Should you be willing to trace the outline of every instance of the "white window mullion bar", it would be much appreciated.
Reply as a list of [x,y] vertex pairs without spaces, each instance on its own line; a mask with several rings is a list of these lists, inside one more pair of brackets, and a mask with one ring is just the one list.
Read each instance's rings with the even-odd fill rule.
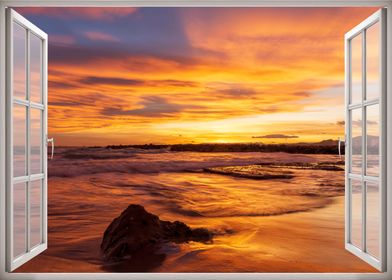
[[[7,13],[7,21],[12,23],[6,26],[6,45],[7,43],[6,52],[7,52],[6,59],[6,71],[9,75],[6,81],[6,103],[7,101],[6,110],[6,158],[7,163],[13,163],[13,124],[12,120],[13,116],[13,78],[14,74],[13,63],[14,52],[13,47],[13,40],[12,36],[13,32],[13,24],[11,13]],[[14,187],[13,182],[13,164],[7,164],[6,179],[6,195],[7,197],[6,202],[8,211],[6,214],[7,223],[6,224],[8,239],[6,243],[7,270],[11,270],[14,257],[14,230],[13,226],[14,222],[13,215],[14,210],[13,203],[13,191]]]
[[25,106],[29,106],[29,102],[27,100],[23,100],[15,98],[14,97],[13,103],[19,105]]
[[29,101],[30,100],[23,100],[15,98],[13,102],[15,104],[23,106],[28,106],[32,108],[43,110],[44,110],[44,105],[42,104],[37,103]]
[[366,40],[367,42],[366,35],[366,30],[363,30],[362,35],[362,98],[361,102],[362,106],[362,172],[361,170],[362,176],[362,218],[362,249],[365,253],[367,248],[366,241],[366,215],[367,209],[366,205],[367,201],[366,196],[366,192],[367,186],[364,177],[365,176],[367,163],[366,158],[366,140],[367,136],[366,123],[366,108],[364,105],[366,98],[367,93],[366,92]]
[[379,98],[377,98],[373,99],[364,101],[364,106],[366,106],[375,105],[379,103]]
[[42,104],[35,103],[33,102],[29,102],[30,107],[36,109],[44,110],[44,105]]
[[29,180],[29,176],[19,176],[21,177],[17,177],[13,178],[12,183],[14,184],[27,182]]
[[43,150],[42,148],[43,156],[43,169],[45,178],[44,178],[42,186],[42,202],[43,200],[42,209],[42,215],[43,219],[42,224],[42,232],[43,230],[42,239],[42,243],[47,244],[48,242],[48,223],[47,219],[48,215],[48,189],[47,184],[48,180],[47,163],[47,132],[48,122],[47,124],[48,116],[48,93],[47,95],[48,87],[47,77],[48,69],[48,41],[47,37],[43,40],[42,51],[42,69],[41,67],[42,75],[42,80],[41,78],[42,86],[42,103],[44,106],[42,121],[43,124],[42,129],[42,136]]
[[44,179],[44,173],[39,173],[41,174],[34,174],[29,176],[29,181],[33,181],[40,180]]
[[378,183],[379,181],[380,183],[380,178],[378,177],[370,176],[366,176],[365,174],[364,179],[365,181]]
[[386,154],[387,148],[387,100],[387,49],[387,28],[386,9],[382,9],[380,19],[380,56],[379,60],[380,62],[380,78],[381,76],[380,87],[381,90],[380,95],[380,151],[379,149],[380,157],[380,182],[379,186],[380,190],[379,192],[380,204],[380,233],[379,237],[380,242],[379,246],[380,258],[380,269],[386,272],[387,254],[386,246],[387,242],[387,190],[386,186],[387,180],[387,158]]
[[381,178],[373,176],[368,176],[364,175],[364,176],[357,174],[349,173],[348,176],[350,179],[354,179],[359,180],[364,179],[366,181],[379,182]]
[[362,107],[362,103],[358,103],[360,104],[352,104],[348,105],[348,109],[350,110],[363,108]]
[[44,53],[45,51],[44,40],[40,39],[41,49],[40,47],[41,52],[41,56],[40,63],[41,64],[40,71],[41,80],[40,89],[40,99],[41,105],[43,110],[40,113],[41,118],[40,119],[40,133],[41,137],[40,146],[41,156],[40,154],[41,160],[40,164],[44,176],[41,181],[40,188],[40,203],[41,207],[40,208],[41,212],[40,223],[40,244],[43,243],[45,239],[44,234],[45,230],[44,229],[45,225],[44,220],[45,215],[44,204],[47,204],[47,201],[44,200],[45,178],[45,165],[44,163],[45,159],[44,154],[46,151],[45,147],[46,139],[45,130],[44,132],[45,123],[44,121],[46,109],[45,108],[45,100],[44,95],[45,87],[44,83],[45,79],[44,80],[45,70],[45,57]]
[[[347,179],[348,187],[348,191],[347,196],[348,200],[347,207],[347,221],[346,225],[348,229],[347,231],[348,237],[347,236],[348,243],[352,243],[352,180]],[[347,95],[348,105],[352,102],[352,40],[348,40],[348,59],[347,63],[348,67],[348,80],[347,87],[348,97]],[[352,168],[352,129],[348,129],[352,126],[352,112],[347,107],[348,125],[346,129],[349,144],[348,151],[348,167],[346,172],[351,172]]]
[[[27,143],[26,145],[27,157],[26,161],[27,165],[27,173],[29,177],[26,190],[27,190],[26,197],[27,198],[26,205],[26,242],[27,252],[31,251],[30,250],[30,226],[31,228],[30,221],[30,190],[31,186],[30,179],[31,171],[30,160],[31,156],[30,145],[30,138],[31,124],[30,122],[31,110],[29,105],[27,108],[27,118],[26,123],[27,131],[26,135]],[[27,36],[26,69],[27,69],[26,80],[27,100],[30,101],[30,44],[30,32],[31,31],[27,30]]]
[[362,108],[362,106],[366,106],[375,105],[379,103],[379,98],[375,98],[377,99],[367,100],[366,100],[360,103],[354,104],[352,104],[348,105],[348,109],[350,110]]
[[[350,141],[351,137],[348,128],[351,122],[350,119],[350,112],[348,109],[350,102],[350,86],[351,82],[350,75],[347,75],[347,73],[350,73],[351,49],[351,44],[350,40],[344,40],[345,44],[345,73],[346,71],[345,80],[345,112],[346,120],[345,118],[346,123],[345,128],[345,139],[346,143],[350,143],[345,145],[345,174],[347,174],[350,172],[350,157],[351,159],[350,150],[351,145]],[[345,207],[345,243],[351,243],[350,239],[351,233],[351,225],[350,221],[351,213],[350,208],[351,208],[349,196],[350,196],[351,192],[350,184],[351,182],[347,175],[345,177],[345,194],[346,200]]]
[[33,181],[41,179],[44,179],[45,175],[44,173],[40,173],[38,174],[33,174],[29,176],[24,176],[14,177],[12,181],[13,181],[13,184],[21,183],[29,181]]
[[350,179],[362,180],[362,175],[349,173],[348,176]]

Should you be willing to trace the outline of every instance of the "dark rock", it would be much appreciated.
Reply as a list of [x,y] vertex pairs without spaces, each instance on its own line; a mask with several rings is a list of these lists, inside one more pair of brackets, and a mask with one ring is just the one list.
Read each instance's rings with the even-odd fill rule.
[[123,211],[119,217],[115,218],[105,231],[101,245],[101,249],[104,259],[108,261],[117,261],[131,258],[135,255],[139,255],[143,251],[153,252],[159,249],[161,245],[167,242],[181,243],[190,241],[205,242],[211,242],[213,235],[210,231],[204,228],[199,228],[193,229],[183,223],[178,221],[172,222],[159,220],[159,217],[146,211],[143,206],[132,204]]

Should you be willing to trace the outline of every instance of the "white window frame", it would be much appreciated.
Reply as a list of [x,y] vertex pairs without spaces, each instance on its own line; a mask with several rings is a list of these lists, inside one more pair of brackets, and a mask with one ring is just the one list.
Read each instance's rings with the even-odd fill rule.
[[[6,195],[5,191],[6,181],[6,117],[5,113],[6,91],[5,85],[6,77],[5,61],[6,57],[6,44],[5,13],[6,7],[113,7],[218,7],[344,7],[356,7],[374,6],[387,8],[387,50],[392,50],[392,0],[332,0],[328,1],[322,0],[204,0],[112,0],[70,0],[66,1],[52,0],[0,0],[0,279],[4,280],[13,279],[54,279],[58,280],[89,279],[105,280],[109,278],[114,279],[214,279],[268,279],[272,280],[279,279],[320,279],[327,280],[331,279],[354,280],[382,280],[392,279],[392,222],[387,223],[387,233],[386,237],[387,249],[386,272],[382,273],[6,273],[6,262]],[[386,219],[392,221],[392,129],[388,129],[386,137],[387,141],[385,183],[387,187],[387,199]],[[392,96],[392,51],[388,51],[387,58],[387,97]],[[392,98],[387,98],[387,122],[392,125]]]
[[[26,135],[27,142],[26,149],[28,171],[26,175],[18,177],[13,177],[13,165],[9,166],[9,171],[6,175],[6,181],[10,191],[7,192],[7,229],[9,238],[6,245],[7,255],[10,259],[7,259],[8,271],[11,271],[33,258],[47,249],[47,203],[47,152],[46,148],[47,122],[47,83],[44,83],[47,79],[47,35],[34,25],[23,17],[11,9],[6,14],[6,20],[12,24],[7,28],[7,70],[10,74],[9,80],[13,80],[13,64],[11,61],[13,57],[13,25],[17,24],[26,30],[28,35],[26,42],[26,85],[28,100],[20,99],[10,95],[6,100],[10,111],[7,115],[7,120],[8,128],[6,133],[8,137],[7,146],[7,157],[13,161],[13,117],[12,108],[17,104],[28,110],[26,117],[27,134]],[[27,225],[25,229],[25,235],[27,239],[26,245],[26,252],[16,258],[13,254],[14,238],[13,232],[14,228],[13,217],[13,189],[15,183],[27,183],[26,204],[27,214],[26,212]],[[31,36],[34,36],[42,41],[41,75],[41,90],[42,100],[38,103],[34,102],[30,100],[30,55],[29,44]],[[30,184],[37,180],[41,181],[41,220],[40,226],[41,232],[41,243],[36,246],[31,248],[30,239],[31,232],[30,231]],[[41,139],[41,148],[42,172],[38,174],[30,174],[30,144],[31,130],[30,119],[31,109],[40,110],[41,118],[40,133]],[[12,91],[13,83],[6,83],[8,93]]]
[[[385,84],[386,78],[385,74],[386,70],[383,58],[386,54],[386,50],[384,42],[379,46],[381,71],[380,80],[380,96],[369,100],[364,98],[367,93],[366,85],[367,75],[366,67],[367,61],[366,57],[367,39],[365,30],[377,23],[380,27],[379,37],[385,37],[386,28],[384,20],[387,10],[381,9],[367,18],[345,34],[345,98],[346,122],[345,133],[346,143],[345,190],[345,243],[345,248],[349,251],[367,262],[379,270],[386,271],[386,250],[380,244],[385,244],[386,238],[386,232],[385,223],[381,223],[379,229],[380,255],[378,259],[366,252],[367,229],[366,214],[367,209],[366,202],[367,191],[365,186],[369,182],[377,183],[379,187],[380,217],[380,221],[385,220],[386,211],[385,207],[386,203],[386,182],[385,178],[386,174],[386,159],[381,157],[379,162],[380,176],[370,176],[364,174],[366,164],[367,142],[366,138],[367,132],[367,116],[366,112],[368,107],[374,105],[379,105],[380,128],[379,126],[380,152],[381,156],[386,147],[386,136],[384,132],[386,131],[386,106],[385,102],[387,94]],[[362,230],[361,234],[362,238],[362,249],[351,243],[352,228],[351,227],[351,185],[352,179],[362,183]],[[356,109],[362,109],[362,122],[361,127],[363,131],[362,146],[362,175],[352,173],[351,169],[352,145],[351,124],[352,112]],[[351,64],[352,46],[351,40],[361,34],[362,45],[361,49],[362,71],[362,91],[361,101],[353,104],[351,100],[352,92],[351,86],[352,74]]]

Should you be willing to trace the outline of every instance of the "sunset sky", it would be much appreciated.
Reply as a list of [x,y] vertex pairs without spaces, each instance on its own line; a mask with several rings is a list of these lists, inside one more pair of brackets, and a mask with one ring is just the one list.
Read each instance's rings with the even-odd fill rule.
[[49,34],[49,134],[56,139],[57,145],[100,145],[115,144],[233,142],[309,142],[338,137],[344,135],[344,34],[378,9],[376,8],[19,8],[15,9]]

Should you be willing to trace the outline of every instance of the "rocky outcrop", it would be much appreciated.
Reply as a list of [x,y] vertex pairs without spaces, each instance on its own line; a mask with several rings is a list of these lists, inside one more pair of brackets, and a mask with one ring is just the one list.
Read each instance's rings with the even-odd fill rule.
[[199,228],[193,229],[183,223],[178,221],[172,222],[159,220],[159,217],[146,211],[143,206],[131,204],[122,212],[120,216],[114,219],[105,231],[101,245],[101,250],[103,254],[103,258],[107,261],[118,261],[131,258],[143,251],[153,252],[159,249],[163,244],[168,242],[181,243],[190,241],[194,241],[207,243],[212,241],[213,234],[208,230],[204,228]]

